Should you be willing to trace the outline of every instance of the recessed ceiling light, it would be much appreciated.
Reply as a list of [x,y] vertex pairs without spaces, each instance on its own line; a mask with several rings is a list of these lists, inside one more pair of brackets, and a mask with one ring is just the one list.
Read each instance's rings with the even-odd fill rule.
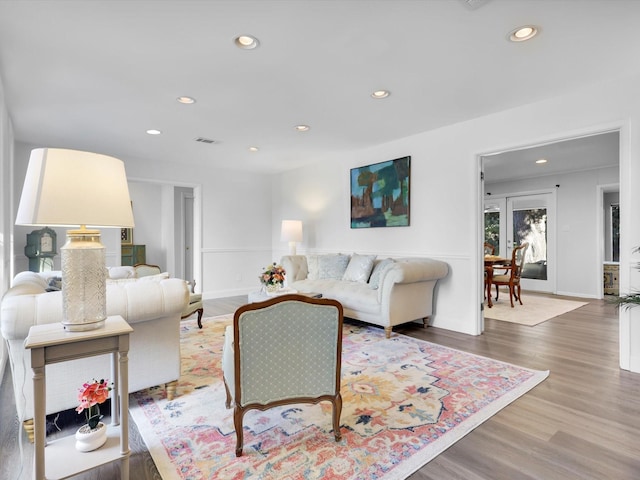
[[254,146],[252,146],[247,149],[251,152],[255,152],[259,151],[259,148]]
[[375,99],[382,99],[387,97],[391,94],[390,93],[388,90],[377,90],[371,93],[371,97]]
[[161,131],[156,129],[150,129],[146,131],[147,134],[152,135],[160,135],[161,133]]
[[531,25],[526,25],[517,28],[513,30],[509,33],[509,40],[516,42],[520,42],[528,40],[536,36],[539,31],[538,27]]
[[242,49],[249,50],[254,49],[259,46],[259,42],[257,38],[249,35],[240,35],[234,39],[234,42],[237,47]]
[[193,98],[188,96],[181,96],[177,98],[177,100],[178,102],[184,104],[193,104],[197,101]]
[[538,164],[542,164],[547,163],[547,160],[545,159],[539,159],[534,163]]
[[297,131],[301,132],[305,132],[309,130],[311,128],[307,125],[297,125],[294,127]]

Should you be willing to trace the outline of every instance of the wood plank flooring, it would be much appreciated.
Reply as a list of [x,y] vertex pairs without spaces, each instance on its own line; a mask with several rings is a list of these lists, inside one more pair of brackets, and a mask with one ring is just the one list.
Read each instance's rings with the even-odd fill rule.
[[[412,324],[393,329],[401,333],[462,350],[539,370],[550,370],[550,377],[530,392],[501,411],[411,476],[411,480],[462,479],[466,480],[559,479],[608,479],[625,480],[640,479],[640,375],[620,370],[618,366],[618,320],[614,307],[601,300],[591,300],[588,305],[533,327],[487,319],[485,334],[475,337],[430,327],[426,329]],[[0,388],[0,479],[17,480],[31,479],[32,446],[24,438],[18,443],[19,426],[16,418],[12,387],[8,368]],[[131,480],[160,479],[134,424],[131,420]],[[205,318],[232,312],[246,301],[246,295],[205,301]],[[119,479],[117,465],[109,465],[73,478],[85,480]]]

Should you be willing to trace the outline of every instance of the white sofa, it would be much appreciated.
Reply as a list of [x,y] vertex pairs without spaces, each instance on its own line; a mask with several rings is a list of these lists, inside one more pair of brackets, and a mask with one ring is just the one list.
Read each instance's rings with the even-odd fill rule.
[[359,320],[384,327],[387,339],[391,336],[393,326],[421,319],[425,327],[433,311],[434,290],[438,280],[445,277],[449,271],[447,263],[438,260],[414,257],[410,258],[380,259],[373,255],[354,254],[350,255],[337,254],[284,256],[280,261],[286,272],[286,287],[302,293],[314,292],[321,293],[323,297],[337,300],[343,305],[345,317]]
[[[136,279],[133,267],[114,267],[109,270],[116,278],[107,278],[107,315],[120,315],[134,328],[130,338],[129,365],[129,391],[133,392],[166,383],[167,396],[172,399],[180,372],[180,321],[181,313],[188,302],[189,294],[187,283],[182,279],[168,278],[168,273]],[[60,291],[46,291],[53,286],[52,280],[59,276],[59,272],[36,273],[32,272],[19,272],[14,279],[10,288],[3,297],[0,309],[1,332],[8,348],[18,418],[22,421],[31,439],[33,434],[33,391],[30,350],[25,350],[23,345],[31,326],[59,322],[62,317],[62,295]],[[110,363],[108,354],[47,366],[47,415],[77,407],[77,393],[82,384],[93,379],[110,378]]]

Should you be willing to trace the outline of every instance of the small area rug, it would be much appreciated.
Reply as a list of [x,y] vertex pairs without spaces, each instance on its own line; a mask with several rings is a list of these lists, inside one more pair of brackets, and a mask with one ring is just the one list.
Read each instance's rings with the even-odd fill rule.
[[131,394],[130,411],[163,479],[344,479],[404,479],[490,417],[544,380],[549,372],[535,371],[393,333],[392,339],[386,339],[383,329],[344,323],[342,382],[343,408],[341,418],[342,441],[336,443],[331,430],[331,408],[329,402],[282,406],[263,412],[251,410],[244,417],[244,452],[242,457],[235,458],[235,434],[231,409],[224,409],[225,389],[222,381],[221,360],[224,327],[233,321],[230,316],[205,319],[203,329],[198,329],[195,321],[188,320],[181,323],[182,373],[175,400],[169,402],[162,387]]
[[508,291],[501,291],[499,301],[493,300],[493,308],[488,308],[485,301],[484,317],[529,326],[535,326],[550,319],[578,308],[588,304],[587,303],[578,301],[559,299],[541,295],[522,293],[523,306],[515,300],[513,309],[510,304]]

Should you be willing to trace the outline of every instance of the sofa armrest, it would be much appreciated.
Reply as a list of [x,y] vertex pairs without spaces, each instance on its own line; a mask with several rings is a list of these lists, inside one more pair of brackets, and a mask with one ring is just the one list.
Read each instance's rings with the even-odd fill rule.
[[445,277],[448,273],[448,265],[444,262],[437,260],[426,258],[402,258],[395,260],[393,267],[388,270],[383,281],[395,283],[411,283],[441,279]]
[[426,258],[400,258],[395,260],[394,265],[386,271],[380,281],[380,287],[378,290],[378,301],[384,304],[385,296],[387,301],[395,284],[409,284],[421,282],[433,282],[445,277],[448,273],[449,269],[448,264],[442,261]]

